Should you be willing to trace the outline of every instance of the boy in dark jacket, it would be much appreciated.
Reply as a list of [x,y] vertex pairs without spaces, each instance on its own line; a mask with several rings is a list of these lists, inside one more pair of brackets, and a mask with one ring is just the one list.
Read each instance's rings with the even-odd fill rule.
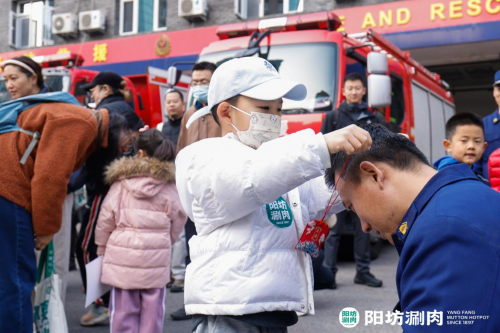
[[164,98],[164,108],[165,112],[164,115],[165,122],[158,124],[156,128],[164,134],[177,147],[178,138],[180,133],[182,120],[185,108],[184,96],[179,90],[175,89],[170,89],[166,91]]
[[368,105],[363,99],[367,91],[365,84],[365,76],[355,72],[345,76],[344,81],[344,86],[342,90],[342,93],[345,99],[336,110],[327,113],[322,125],[320,132],[324,134],[343,128],[352,124],[360,125],[361,124],[378,123],[379,119],[374,112],[368,109]]
[[480,160],[487,145],[485,141],[484,128],[483,120],[475,114],[471,113],[460,113],[450,118],[446,124],[446,138],[443,142],[445,150],[451,154],[451,156],[445,156],[433,163],[438,171],[450,165],[461,163],[465,163],[470,166],[481,182],[489,186],[489,182],[481,174],[476,171],[475,163]]
[[[335,276],[338,270],[337,265],[337,261],[340,239],[346,225],[354,224],[354,256],[356,264],[356,274],[353,281],[357,284],[364,284],[370,287],[381,287],[383,282],[375,277],[370,271],[370,235],[363,233],[359,225],[359,218],[353,211],[343,211],[337,215],[337,223],[331,230],[330,234],[325,243],[324,255],[325,259],[323,265],[326,269],[330,270],[334,277],[330,288],[334,290],[337,286]],[[367,91],[365,84],[365,77],[358,73],[354,72],[345,76],[344,81],[344,86],[342,90],[345,101],[340,104],[338,109],[328,113],[324,119],[320,132],[326,134],[335,131],[353,124],[357,125],[374,123],[378,123],[379,119],[372,111],[368,109],[368,105],[363,101]]]

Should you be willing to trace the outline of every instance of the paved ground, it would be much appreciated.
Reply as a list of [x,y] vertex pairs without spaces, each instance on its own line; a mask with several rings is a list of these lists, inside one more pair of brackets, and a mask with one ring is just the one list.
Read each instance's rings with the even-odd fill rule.
[[[385,245],[378,259],[372,262],[371,269],[375,276],[383,280],[384,284],[382,288],[370,288],[353,284],[356,265],[352,262],[340,262],[337,277],[338,290],[315,291],[316,316],[300,317],[298,324],[289,329],[289,333],[352,332],[382,332],[386,333],[401,332],[401,327],[387,324],[380,326],[364,325],[364,310],[383,310],[385,314],[388,310],[392,310],[397,301],[397,294],[395,282],[395,275],[398,257],[395,249],[389,245]],[[105,325],[89,328],[79,326],[79,318],[84,312],[84,295],[81,290],[81,284],[79,272],[71,272],[67,295],[66,312],[70,333],[100,333],[109,332],[109,325]],[[167,317],[165,321],[164,333],[190,333],[191,321],[176,322],[171,320],[168,314],[181,307],[183,302],[183,293],[173,294],[169,292],[167,296]],[[360,312],[361,322],[357,327],[350,329],[342,327],[339,322],[339,312],[346,307],[354,307]]]

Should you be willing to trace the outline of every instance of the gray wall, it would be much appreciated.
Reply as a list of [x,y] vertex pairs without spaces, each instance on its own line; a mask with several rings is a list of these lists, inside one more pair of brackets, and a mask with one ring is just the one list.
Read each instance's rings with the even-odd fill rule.
[[9,25],[10,7],[12,2],[9,0],[0,0],[0,8],[3,8],[0,11],[0,52],[10,51],[11,49],[9,46]]
[[[105,34],[86,35],[82,34],[76,38],[66,39],[56,36],[53,37],[55,45],[61,45],[78,42],[83,40],[86,41],[98,40],[119,37],[119,0],[54,0],[55,13],[77,12],[91,10],[94,3],[94,9],[103,9],[106,14],[106,30]],[[206,26],[240,22],[243,21],[234,14],[234,0],[208,0],[209,12],[207,20],[203,21],[190,22],[183,18],[178,17],[178,0],[168,0],[167,11],[167,26],[169,31],[186,29]],[[333,0],[326,1],[322,0],[304,0],[304,12],[315,12],[355,6],[361,6],[380,3],[390,2],[399,0],[358,0],[346,1],[338,3]],[[0,52],[5,52],[14,50],[8,45],[9,21],[9,12],[3,9],[0,13]],[[249,9],[249,19],[255,19],[258,15],[258,4],[259,0],[248,0],[248,4],[253,4]],[[0,0],[0,4],[1,8],[8,8],[15,1],[9,0]]]

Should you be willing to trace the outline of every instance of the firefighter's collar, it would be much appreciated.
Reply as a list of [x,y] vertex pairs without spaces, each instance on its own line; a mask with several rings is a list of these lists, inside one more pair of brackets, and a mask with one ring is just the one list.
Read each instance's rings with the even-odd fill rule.
[[459,163],[442,169],[432,177],[417,196],[410,206],[392,238],[399,253],[410,232],[412,227],[419,216],[425,208],[427,204],[440,189],[446,186],[456,182],[469,179],[479,181],[468,165],[464,163]]

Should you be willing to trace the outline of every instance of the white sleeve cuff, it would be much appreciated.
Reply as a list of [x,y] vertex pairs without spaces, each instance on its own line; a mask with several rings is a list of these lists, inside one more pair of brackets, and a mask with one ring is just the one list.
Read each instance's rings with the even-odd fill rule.
[[327,146],[326,142],[322,133],[320,133],[316,134],[316,136],[317,141],[318,145],[318,154],[319,156],[324,169],[330,168],[331,166],[330,154]]

